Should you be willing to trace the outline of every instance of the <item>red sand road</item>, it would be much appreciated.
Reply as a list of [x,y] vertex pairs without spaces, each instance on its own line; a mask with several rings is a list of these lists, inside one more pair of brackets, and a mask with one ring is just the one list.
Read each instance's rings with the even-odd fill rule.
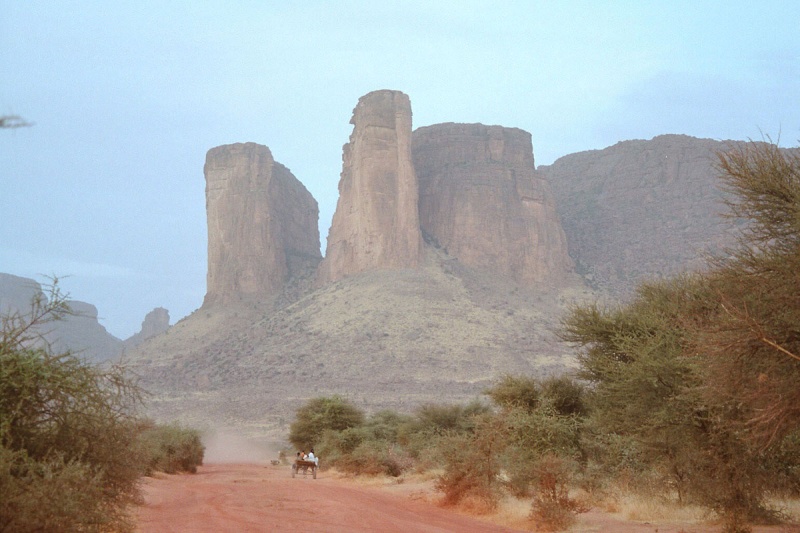
[[[348,533],[371,532],[391,533],[500,532],[524,531],[499,526],[434,505],[412,487],[393,485],[389,491],[387,487],[363,486],[321,472],[315,481],[311,475],[292,477],[289,466],[267,466],[256,464],[212,464],[201,467],[196,475],[161,475],[156,478],[147,478],[144,485],[145,505],[136,509],[139,533],[302,532]],[[661,522],[657,523],[622,521],[596,509],[579,516],[576,524],[568,531],[575,533],[717,533],[722,529],[719,525]],[[754,533],[800,533],[798,525],[753,527]],[[530,531],[531,525],[527,522],[525,530]]]
[[144,487],[145,505],[138,509],[138,531],[144,533],[191,532],[301,532],[398,532],[509,532],[514,530],[497,526],[420,501],[374,488],[359,487],[345,481],[327,477],[321,472],[315,481],[310,475],[299,475],[292,480],[289,466],[277,467],[248,464],[214,464],[201,467],[196,475],[161,476],[157,479],[147,479]]

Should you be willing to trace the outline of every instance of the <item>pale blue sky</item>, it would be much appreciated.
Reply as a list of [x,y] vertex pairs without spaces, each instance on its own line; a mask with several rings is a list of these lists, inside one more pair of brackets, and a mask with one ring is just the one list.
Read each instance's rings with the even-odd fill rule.
[[203,166],[206,150],[221,144],[250,141],[268,145],[276,159],[290,168],[320,203],[322,248],[337,199],[342,145],[348,141],[351,111],[361,95],[375,89],[398,89],[410,95],[415,127],[442,122],[478,122],[523,128],[532,134],[536,164],[548,164],[569,153],[608,146],[622,140],[675,132],[716,139],[760,138],[763,132],[792,147],[800,138],[800,1],[735,2],[419,1],[178,2],[34,1],[0,0],[0,114],[20,114],[35,127],[0,131],[0,271],[40,279],[41,274],[58,274],[73,298],[95,304],[108,331],[123,339],[137,331],[145,314],[155,306],[167,307],[174,322],[200,306],[205,292],[206,230]]

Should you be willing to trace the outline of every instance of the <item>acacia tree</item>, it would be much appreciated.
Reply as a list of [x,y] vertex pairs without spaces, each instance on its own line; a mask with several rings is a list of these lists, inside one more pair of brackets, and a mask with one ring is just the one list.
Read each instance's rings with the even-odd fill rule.
[[70,311],[55,282],[47,295],[41,294],[34,298],[29,312],[0,317],[0,495],[0,531],[88,531],[125,530],[131,527],[126,511],[127,506],[138,500],[137,481],[141,473],[142,460],[135,442],[136,430],[133,412],[139,397],[138,389],[126,380],[120,368],[103,369],[87,364],[69,353],[53,354],[39,336],[42,326]]
[[326,430],[342,431],[346,429],[363,425],[365,420],[364,413],[349,401],[339,396],[313,398],[297,410],[295,419],[290,426],[289,441],[299,449],[308,449],[320,441],[323,434]]
[[744,522],[769,517],[763,504],[765,490],[775,483],[774,456],[785,436],[797,430],[800,419],[800,302],[796,288],[800,285],[800,156],[767,143],[753,143],[719,156],[723,183],[730,192],[731,217],[746,218],[737,247],[724,259],[713,262],[708,272],[640,286],[634,302],[613,311],[590,306],[576,309],[565,319],[563,337],[584,347],[581,363],[583,377],[593,383],[593,421],[603,432],[631,436],[645,451],[650,464],[665,471],[694,498],[725,516],[727,531],[740,531]]
[[695,349],[707,355],[715,377],[709,389],[712,393],[745,403],[749,408],[746,425],[749,435],[764,448],[774,444],[800,426],[800,291],[800,150],[782,150],[772,143],[750,143],[742,148],[719,155],[719,163],[725,188],[733,194],[728,201],[732,217],[740,217],[750,221],[740,233],[738,246],[727,260],[718,262],[707,279],[716,301],[715,318],[705,329],[698,331]]

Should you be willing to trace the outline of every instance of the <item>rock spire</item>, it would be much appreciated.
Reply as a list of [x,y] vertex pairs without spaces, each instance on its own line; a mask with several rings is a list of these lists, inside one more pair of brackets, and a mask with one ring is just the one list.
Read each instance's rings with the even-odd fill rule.
[[339,198],[328,237],[327,253],[318,271],[318,281],[324,283],[367,270],[391,268],[412,268],[419,265],[422,243],[418,213],[418,186],[411,156],[411,109],[409,97],[400,91],[381,90],[372,92],[360,98],[352,116],[353,132],[343,150],[343,167],[339,184]]

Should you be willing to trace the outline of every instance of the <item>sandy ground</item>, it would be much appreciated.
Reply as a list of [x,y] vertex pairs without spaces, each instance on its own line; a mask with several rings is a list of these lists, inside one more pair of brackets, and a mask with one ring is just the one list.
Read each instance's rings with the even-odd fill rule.
[[489,524],[439,508],[429,503],[372,487],[363,487],[320,473],[315,481],[310,475],[291,478],[290,468],[247,464],[213,464],[202,467],[195,475],[161,476],[147,479],[144,488],[146,504],[138,510],[138,530],[143,533],[190,532],[347,532],[351,533],[364,532],[502,532],[515,530]]
[[[145,504],[137,509],[137,530],[141,533],[197,532],[339,532],[424,533],[533,531],[530,522],[515,524],[510,527],[489,522],[489,518],[480,518],[437,506],[429,485],[412,484],[363,483],[321,472],[315,481],[310,474],[292,479],[290,467],[258,464],[210,464],[201,467],[196,475],[162,475],[146,479],[143,486]],[[593,510],[580,516],[578,521],[569,531],[575,533],[602,532],[625,533],[698,533],[717,532],[721,528],[708,525],[670,523],[639,523],[619,520],[606,513]],[[755,528],[755,532],[799,531],[788,527]]]

